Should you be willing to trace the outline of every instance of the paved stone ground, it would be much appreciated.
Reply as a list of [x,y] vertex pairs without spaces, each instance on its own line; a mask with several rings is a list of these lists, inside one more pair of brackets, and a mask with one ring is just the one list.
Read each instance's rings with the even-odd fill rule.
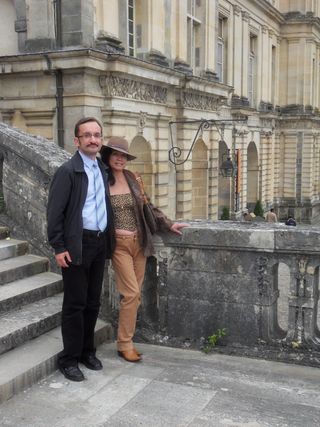
[[320,369],[267,361],[214,354],[205,354],[197,351],[177,349],[147,345],[137,345],[143,353],[143,362],[138,364],[127,363],[116,355],[115,345],[111,343],[99,347],[98,354],[104,364],[104,371],[94,372],[83,367],[86,379],[82,384],[67,381],[58,371],[26,391],[21,393],[0,406],[0,427],[92,427],[96,426],[113,427],[201,427],[205,426],[260,427],[320,427]]

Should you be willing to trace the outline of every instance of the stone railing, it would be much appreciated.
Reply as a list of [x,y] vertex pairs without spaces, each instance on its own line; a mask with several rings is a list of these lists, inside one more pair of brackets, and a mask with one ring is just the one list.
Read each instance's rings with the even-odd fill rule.
[[[181,346],[200,346],[208,336],[213,334],[220,328],[226,328],[228,334],[223,339],[221,349],[235,353],[287,359],[320,366],[319,268],[320,264],[320,228],[308,226],[287,227],[283,224],[249,223],[220,221],[208,223],[198,221],[183,231],[183,236],[179,237],[170,233],[156,238],[157,253],[148,260],[141,308],[138,321],[138,337],[149,342]],[[49,183],[56,168],[71,156],[51,141],[33,137],[0,123],[0,165],[2,190],[4,195],[8,225],[31,243],[33,252],[46,255],[53,259],[46,235],[46,206]],[[116,324],[118,302],[111,267],[107,265],[100,317],[111,319]]]
[[[249,223],[219,221],[211,223],[195,223],[184,230],[182,238],[167,234],[157,241],[157,255],[149,260],[144,287],[144,292],[139,322],[139,334],[141,339],[151,342],[177,346],[201,346],[207,337],[214,334],[219,329],[226,328],[227,334],[216,349],[220,351],[279,359],[315,365],[320,365],[319,269],[320,263],[320,228],[308,226],[287,227],[283,224]],[[109,278],[109,309],[116,309],[117,305],[112,273]]]

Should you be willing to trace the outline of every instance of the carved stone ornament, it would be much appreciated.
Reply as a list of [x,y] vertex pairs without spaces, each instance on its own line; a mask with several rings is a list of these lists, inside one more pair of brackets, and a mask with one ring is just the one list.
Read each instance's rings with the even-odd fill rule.
[[216,111],[219,106],[221,103],[221,98],[214,96],[203,95],[195,92],[191,92],[187,91],[189,92],[183,92],[182,97],[182,104],[184,108],[194,108],[200,110],[205,110]]
[[143,134],[143,131],[145,127],[146,123],[147,113],[140,111],[139,117],[138,120],[138,132],[139,134]]
[[106,77],[101,79],[100,83],[104,91],[105,96],[113,97],[113,96],[139,100],[158,103],[165,104],[167,103],[167,89],[163,87],[125,78],[118,76],[114,75],[110,75]]
[[267,272],[268,268],[268,259],[267,257],[259,256],[256,261],[257,277],[258,287],[259,291],[259,295],[260,297],[264,295],[269,287],[270,287],[270,281],[269,281]]

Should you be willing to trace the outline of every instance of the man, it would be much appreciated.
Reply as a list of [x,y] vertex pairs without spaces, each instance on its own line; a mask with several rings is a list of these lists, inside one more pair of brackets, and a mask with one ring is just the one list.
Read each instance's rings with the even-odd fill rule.
[[65,377],[73,381],[84,381],[84,376],[77,363],[82,362],[87,368],[94,370],[102,370],[102,362],[95,356],[94,339],[94,331],[100,306],[100,299],[106,256],[110,257],[112,250],[112,239],[108,230],[112,228],[112,215],[109,208],[109,200],[107,194],[107,176],[103,165],[96,157],[102,145],[102,127],[98,120],[92,117],[80,119],[75,126],[74,135],[74,144],[79,148],[71,159],[63,164],[56,172],[52,181],[49,193],[47,214],[48,220],[48,239],[55,252],[56,264],[61,267],[64,286],[64,296],[62,310],[62,322],[61,327],[63,342],[63,351],[59,354],[58,361],[59,368]]
[[286,225],[291,226],[296,226],[296,222],[294,218],[292,217],[294,216],[289,215],[285,223]]
[[273,223],[277,222],[277,217],[275,213],[274,212],[274,208],[271,208],[269,212],[268,211],[265,218],[267,222],[269,222]]

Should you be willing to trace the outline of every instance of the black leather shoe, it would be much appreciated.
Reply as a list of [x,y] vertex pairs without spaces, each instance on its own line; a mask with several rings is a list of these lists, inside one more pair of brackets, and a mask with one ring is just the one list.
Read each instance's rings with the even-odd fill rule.
[[80,362],[85,365],[88,369],[95,370],[99,370],[103,369],[103,366],[100,360],[94,355],[89,355],[81,359]]
[[72,381],[76,381],[79,382],[84,380],[84,376],[81,370],[76,366],[70,366],[66,367],[59,367],[60,370],[65,377],[66,378]]

